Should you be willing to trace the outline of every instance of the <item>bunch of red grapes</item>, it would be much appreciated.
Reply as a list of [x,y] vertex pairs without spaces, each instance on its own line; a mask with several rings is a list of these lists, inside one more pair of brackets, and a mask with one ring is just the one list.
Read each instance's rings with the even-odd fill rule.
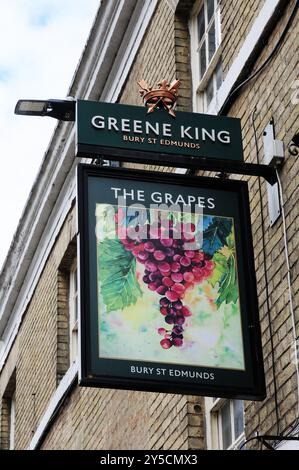
[[194,288],[194,285],[199,283],[211,276],[214,266],[211,256],[199,250],[184,249],[185,243],[191,244],[195,242],[195,224],[184,224],[167,221],[169,225],[166,229],[160,222],[155,228],[147,226],[148,239],[134,236],[134,240],[127,234],[126,238],[121,239],[125,249],[131,252],[139,263],[145,266],[143,281],[151,291],[155,291],[161,296],[160,303],[160,311],[166,323],[171,325],[171,329],[159,328],[158,333],[164,337],[159,343],[165,350],[173,346],[182,347],[183,341],[184,325],[187,317],[192,315],[191,311],[183,302],[186,291]]

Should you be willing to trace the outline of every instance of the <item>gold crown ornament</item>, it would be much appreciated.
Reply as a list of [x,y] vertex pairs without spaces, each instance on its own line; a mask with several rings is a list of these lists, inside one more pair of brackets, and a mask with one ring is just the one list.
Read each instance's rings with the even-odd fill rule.
[[178,90],[181,83],[180,80],[174,80],[171,84],[166,80],[162,80],[158,85],[158,89],[152,89],[152,87],[149,87],[145,79],[138,82],[140,89],[139,91],[144,103],[148,108],[148,113],[152,113],[156,109],[163,107],[171,116],[175,117],[176,115],[173,109],[178,97]]

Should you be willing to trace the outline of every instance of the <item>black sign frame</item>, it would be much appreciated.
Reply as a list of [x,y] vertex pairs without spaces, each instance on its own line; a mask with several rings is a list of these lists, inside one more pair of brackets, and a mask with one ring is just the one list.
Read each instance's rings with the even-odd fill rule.
[[[151,173],[140,170],[116,169],[80,164],[78,168],[78,214],[80,258],[79,262],[80,294],[80,353],[79,384],[85,386],[185,394],[256,400],[263,400],[266,395],[258,307],[249,203],[247,183],[243,181],[225,180],[203,177],[193,177],[185,175],[158,173]],[[90,215],[95,210],[91,205],[89,187],[91,179],[98,180],[108,177],[112,181],[127,181],[139,183],[142,188],[142,182],[171,185],[175,188],[179,187],[190,188],[206,188],[236,194],[238,201],[239,233],[237,242],[238,246],[238,262],[242,264],[240,283],[240,295],[242,306],[242,324],[245,360],[245,371],[217,369],[217,383],[210,380],[197,382],[174,378],[149,377],[145,374],[135,375],[120,372],[130,365],[142,366],[147,365],[157,367],[157,363],[152,364],[141,361],[106,359],[95,358],[90,339],[96,325],[95,319],[99,312],[92,311],[92,303],[90,286],[95,282],[94,274],[91,270],[91,242],[96,236],[90,233]],[[208,367],[196,368],[187,366],[183,368],[190,372],[195,370],[206,371]]]

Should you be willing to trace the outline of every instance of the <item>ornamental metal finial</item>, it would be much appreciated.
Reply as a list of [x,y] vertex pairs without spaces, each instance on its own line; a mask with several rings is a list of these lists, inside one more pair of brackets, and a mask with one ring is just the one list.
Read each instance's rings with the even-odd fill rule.
[[162,80],[158,85],[158,89],[152,89],[152,87],[149,87],[145,79],[138,82],[140,89],[139,91],[144,103],[148,108],[148,113],[152,113],[156,108],[160,108],[163,106],[170,115],[174,117],[176,116],[173,108],[177,100],[178,96],[178,89],[180,85],[180,80],[174,80],[171,84],[166,80]]

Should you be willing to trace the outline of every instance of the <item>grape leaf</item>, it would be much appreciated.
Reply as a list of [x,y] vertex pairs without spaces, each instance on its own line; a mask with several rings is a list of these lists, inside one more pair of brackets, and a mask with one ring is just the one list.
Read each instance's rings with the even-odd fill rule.
[[235,241],[233,231],[233,229],[227,238],[227,246],[230,250],[234,251],[235,249]]
[[227,261],[227,267],[225,272],[222,276],[220,280],[219,287],[219,295],[216,302],[218,309],[223,302],[227,304],[231,302],[235,303],[238,299],[239,294],[238,289],[237,279],[235,265],[235,258],[232,254]]
[[136,261],[134,257],[130,252],[126,251],[119,240],[105,238],[98,246],[98,257],[99,275],[101,283],[101,293],[108,312],[116,310],[123,310],[124,308],[135,304],[137,300],[142,294],[140,287],[136,278]]
[[213,221],[203,233],[203,251],[211,256],[223,246],[226,244],[226,239],[231,231],[232,225],[232,221],[229,219],[221,217],[214,217]]
[[215,253],[213,257],[213,261],[215,264],[214,271],[213,269],[213,274],[208,280],[208,282],[213,286],[211,287],[215,287],[216,283],[219,282],[225,273],[227,269],[227,258],[222,254],[218,252],[216,253]]

